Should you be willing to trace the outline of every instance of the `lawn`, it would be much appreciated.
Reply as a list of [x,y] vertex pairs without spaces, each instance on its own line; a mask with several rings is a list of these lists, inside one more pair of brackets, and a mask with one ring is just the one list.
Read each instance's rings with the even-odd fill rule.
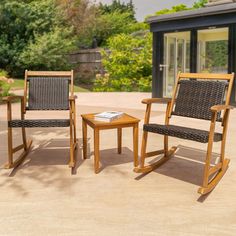
[[[24,80],[20,79],[14,79],[14,83],[12,84],[11,85],[11,89],[16,90],[24,89]],[[89,90],[85,88],[78,86],[75,85],[74,87],[74,91],[77,92],[89,92]]]

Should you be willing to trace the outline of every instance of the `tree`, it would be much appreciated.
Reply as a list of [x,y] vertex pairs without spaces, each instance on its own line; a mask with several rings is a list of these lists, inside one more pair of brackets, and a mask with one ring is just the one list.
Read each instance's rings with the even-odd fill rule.
[[93,4],[92,5],[90,0],[57,0],[57,3],[59,7],[59,18],[63,18],[64,20],[64,24],[68,27],[72,27],[73,29],[73,34],[77,36],[77,47],[91,47],[92,40],[94,36],[94,32],[97,24],[97,19],[99,18],[100,14],[97,6]]
[[121,4],[120,0],[113,0],[111,4],[104,4],[100,3],[99,6],[99,10],[100,10],[102,15],[107,14],[114,13],[112,12],[117,12],[117,11],[121,13],[129,13],[130,20],[135,21],[136,21],[135,14],[135,7],[132,0],[131,0],[127,3],[122,2]]
[[[77,45],[80,38],[93,37],[90,35],[86,35],[87,31],[90,27],[91,24],[95,22],[95,14],[91,14],[93,7],[88,0],[14,0],[10,1],[2,0],[0,7],[0,62],[1,68],[7,70],[11,76],[21,76],[26,66],[29,68],[31,62],[31,68],[42,68],[40,69],[53,68],[49,65],[53,65],[57,68],[63,69],[65,65],[65,54],[69,53],[75,44],[77,39]],[[43,51],[46,56],[42,57],[42,51]],[[26,59],[28,55],[30,58]]]
[[126,12],[122,13],[118,11],[113,11],[115,12],[107,13],[102,15],[97,18],[96,27],[94,31],[94,34],[96,37],[100,46],[106,46],[107,40],[111,37],[118,34],[123,33],[128,34],[132,32],[132,26],[136,23],[132,20],[130,20],[131,16],[129,12]]

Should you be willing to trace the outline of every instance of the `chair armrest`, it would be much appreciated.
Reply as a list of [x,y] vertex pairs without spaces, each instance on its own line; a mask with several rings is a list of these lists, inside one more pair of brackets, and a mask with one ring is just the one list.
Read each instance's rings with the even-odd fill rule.
[[230,109],[234,109],[234,107],[229,105],[215,105],[211,107],[211,111],[216,112],[218,112],[224,110]]
[[142,102],[144,104],[161,103],[166,103],[171,102],[172,99],[170,98],[150,98],[148,99],[143,99]]
[[150,119],[151,109],[151,104],[156,103],[162,103],[167,104],[167,110],[168,110],[171,103],[169,103],[173,100],[170,98],[150,98],[148,99],[144,99],[143,98],[142,103],[147,105],[145,114],[144,123],[144,124],[148,124]]
[[8,97],[3,97],[2,100],[6,102],[13,102],[11,101],[19,99],[23,100],[24,98],[24,96],[6,96]]
[[77,98],[77,96],[75,95],[73,95],[69,97],[69,101],[75,101]]

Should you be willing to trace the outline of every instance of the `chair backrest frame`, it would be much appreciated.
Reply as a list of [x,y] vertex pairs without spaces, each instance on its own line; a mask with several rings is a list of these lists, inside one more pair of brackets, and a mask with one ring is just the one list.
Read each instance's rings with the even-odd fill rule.
[[[180,85],[180,81],[188,79],[186,80],[194,79],[198,80],[223,81],[227,81],[228,83],[227,89],[226,92],[225,101],[224,105],[229,105],[230,101],[231,94],[233,86],[234,78],[234,73],[230,74],[222,74],[194,73],[183,73],[179,72],[177,78],[176,83],[174,89],[172,98],[169,111],[168,110],[167,116],[168,122],[171,117],[174,110],[176,100]],[[217,105],[219,104],[214,104]]]
[[[29,90],[29,81],[30,77],[55,77],[56,80],[56,77],[68,77],[68,79],[70,82],[70,92],[69,90],[70,95],[74,95],[74,74],[73,70],[69,71],[31,71],[25,70],[24,90],[24,109],[24,113],[26,113],[26,108],[28,96]],[[68,98],[68,103],[69,101],[69,96]]]

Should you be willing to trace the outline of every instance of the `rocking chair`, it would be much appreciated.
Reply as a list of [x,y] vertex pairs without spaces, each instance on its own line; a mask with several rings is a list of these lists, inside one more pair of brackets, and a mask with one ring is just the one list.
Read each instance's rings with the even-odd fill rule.
[[[32,140],[27,141],[25,128],[31,128],[38,127],[36,128],[55,127],[70,127],[70,156],[69,167],[73,168],[75,165],[75,155],[74,153],[77,146],[76,131],[76,123],[75,102],[76,96],[74,96],[73,79],[73,71],[27,71],[26,69],[25,73],[24,96],[10,96],[3,98],[7,102],[8,136],[8,162],[4,167],[8,169],[16,167],[22,163],[29,152],[32,144]],[[45,110],[54,110],[56,111],[69,110],[68,119],[25,119],[26,111],[41,111]],[[15,120],[12,119],[12,100],[21,99],[21,119]],[[21,128],[23,144],[13,148],[13,135],[12,128]],[[23,149],[23,151],[19,157],[14,161],[13,154]],[[70,96],[69,93],[69,83],[70,85]]]
[[[213,190],[225,173],[228,167],[230,160],[225,158],[225,150],[226,138],[230,109],[234,108],[229,105],[231,92],[233,85],[234,77],[234,73],[230,74],[208,74],[186,73],[178,73],[177,80],[172,99],[166,98],[157,98],[145,99],[141,102],[147,105],[143,129],[143,137],[142,142],[140,166],[133,170],[137,173],[147,173],[152,171],[170,159],[170,156],[176,151],[177,147],[173,147],[168,151],[168,136],[170,136],[204,143],[208,143],[203,179],[203,183],[197,192],[203,195],[208,193]],[[208,131],[192,128],[179,126],[170,124],[170,120],[172,115],[205,120],[210,120],[210,130]],[[165,125],[149,123],[152,103],[167,103]],[[146,152],[148,132],[164,135],[164,149],[152,152]],[[221,141],[220,162],[212,167],[211,162],[213,142]],[[158,161],[150,165],[145,165],[145,158],[162,154],[164,156]],[[222,128],[222,132],[220,133],[215,132],[216,122],[221,122]],[[223,117],[221,117],[221,111],[224,110]]]

